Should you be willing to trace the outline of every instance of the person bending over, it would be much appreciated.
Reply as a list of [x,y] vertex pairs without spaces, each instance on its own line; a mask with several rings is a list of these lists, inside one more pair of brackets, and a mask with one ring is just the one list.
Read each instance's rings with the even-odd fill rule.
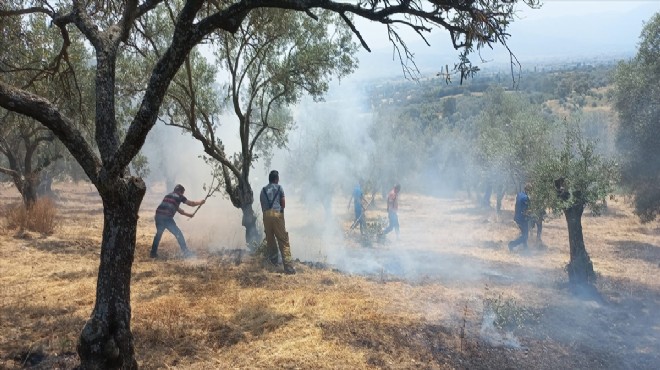
[[155,234],[150,254],[151,258],[158,258],[157,249],[164,230],[169,230],[176,238],[185,258],[194,257],[194,253],[188,249],[183,234],[174,221],[174,216],[177,212],[188,217],[193,217],[193,213],[188,213],[180,208],[180,204],[183,203],[192,207],[204,204],[206,200],[195,201],[189,200],[184,195],[185,189],[182,185],[177,184],[172,192],[166,195],[156,210],[155,215],[156,234]]

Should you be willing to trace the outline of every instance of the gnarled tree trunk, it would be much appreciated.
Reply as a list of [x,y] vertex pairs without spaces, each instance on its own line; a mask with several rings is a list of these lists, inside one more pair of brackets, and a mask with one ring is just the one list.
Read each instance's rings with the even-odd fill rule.
[[595,274],[593,269],[593,265],[588,254],[584,243],[581,219],[584,209],[584,205],[580,204],[567,208],[564,212],[567,223],[569,235],[570,257],[570,263],[566,266],[568,273],[570,283],[576,285],[589,283],[595,281]]
[[252,203],[246,205],[241,208],[243,215],[242,220],[242,224],[245,228],[245,235],[247,244],[250,245],[261,242],[261,241],[256,223],[257,218],[255,213],[252,207]]
[[38,196],[37,191],[40,181],[38,174],[31,173],[27,175],[22,179],[19,190],[22,197],[24,203],[27,208],[31,207],[36,201]]
[[240,203],[239,207],[242,211],[242,224],[245,228],[245,236],[247,245],[250,245],[261,242],[261,238],[259,238],[259,234],[256,223],[257,218],[253,209],[254,195],[252,188],[247,179],[243,179],[237,183],[237,191],[240,199]]
[[138,178],[118,179],[116,186],[109,186],[105,189],[99,189],[104,204],[104,224],[101,251],[101,259],[98,276],[95,307],[90,318],[85,325],[81,333],[77,349],[81,362],[81,369],[137,369],[137,363],[134,357],[134,347],[130,324],[131,316],[130,291],[131,268],[134,257],[138,211],[146,190],[144,182]]
[[225,189],[234,207],[242,210],[242,224],[245,228],[245,239],[248,246],[254,245],[258,245],[261,241],[256,223],[257,218],[252,207],[254,202],[254,194],[251,186],[248,180],[249,168],[244,169],[244,173],[239,176],[234,175],[234,180],[227,166],[223,165],[222,170],[225,183]]

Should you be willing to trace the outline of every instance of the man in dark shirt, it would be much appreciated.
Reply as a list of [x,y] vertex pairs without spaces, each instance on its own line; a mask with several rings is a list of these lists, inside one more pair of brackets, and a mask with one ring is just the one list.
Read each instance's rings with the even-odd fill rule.
[[185,216],[193,218],[193,214],[185,212],[179,207],[181,203],[194,207],[204,204],[206,200],[194,201],[189,200],[184,196],[185,188],[181,185],[177,183],[173,192],[166,195],[158,207],[155,214],[156,234],[153,241],[150,256],[152,258],[158,258],[157,250],[160,240],[165,229],[169,230],[176,238],[183,254],[186,258],[195,256],[187,247],[183,234],[174,221],[174,216],[177,212]]
[[524,190],[517,194],[514,215],[514,220],[517,224],[521,232],[520,236],[508,244],[509,250],[512,251],[517,245],[522,244],[523,248],[527,249],[528,243],[527,245],[529,226],[529,214],[528,210],[529,206],[529,198],[527,194],[530,189],[530,185],[526,183]]
[[295,274],[296,271],[292,264],[292,260],[290,248],[288,232],[286,231],[284,215],[285,201],[284,189],[279,184],[279,175],[278,171],[274,170],[269,173],[269,184],[263,187],[260,196],[260,202],[263,213],[263,221],[267,244],[266,255],[270,262],[274,265],[278,265],[278,252],[281,254],[284,267],[285,274]]

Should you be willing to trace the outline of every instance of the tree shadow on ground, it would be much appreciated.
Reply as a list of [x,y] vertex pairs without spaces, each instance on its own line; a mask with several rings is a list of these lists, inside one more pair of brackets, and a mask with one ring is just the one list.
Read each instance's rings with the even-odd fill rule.
[[61,240],[55,240],[47,238],[45,239],[33,239],[28,246],[34,248],[40,251],[58,254],[74,254],[82,256],[85,255],[98,254],[100,250],[100,245],[98,240],[88,239],[83,238],[79,239]]
[[622,240],[618,241],[613,241],[608,243],[616,248],[612,251],[621,258],[636,259],[651,263],[660,266],[660,247],[650,244],[627,240]]
[[59,217],[67,216],[68,219],[72,220],[76,220],[89,219],[89,217],[95,217],[103,214],[103,208],[99,207],[100,208],[88,209],[58,209]]
[[[141,323],[132,330],[136,340],[136,353],[140,354],[138,359],[144,368],[160,368],[174,366],[186,366],[180,363],[181,359],[202,359],[209,354],[209,349],[214,350],[230,347],[242,342],[255,340],[284,326],[293,319],[293,315],[279,313],[263,304],[245,304],[234,316],[227,319],[217,316],[208,316],[201,320],[173,322],[164,317],[160,319],[156,318],[148,321],[143,318]],[[206,334],[202,337],[198,336],[200,331]],[[195,342],[188,339],[195,338]]]
[[[0,329],[3,333],[0,337],[0,368],[9,367],[37,369],[71,369],[78,365],[78,358],[74,351],[78,335],[86,319],[75,314],[76,307],[68,305],[53,306],[37,304],[26,301],[23,305],[0,305]],[[30,343],[30,347],[25,347],[24,343]]]
[[660,325],[660,317],[656,313],[660,307],[660,292],[628,279],[616,279],[605,277],[599,277],[599,282],[594,286],[578,289],[564,285],[566,294],[557,302],[553,302],[544,309],[539,324],[524,331],[527,336],[539,339],[551,338],[569,354],[574,357],[574,368],[656,369],[660,363],[660,354],[657,350],[657,329]]

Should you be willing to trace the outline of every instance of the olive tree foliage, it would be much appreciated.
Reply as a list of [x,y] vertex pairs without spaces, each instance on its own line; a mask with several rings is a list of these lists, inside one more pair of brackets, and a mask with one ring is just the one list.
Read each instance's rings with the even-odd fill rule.
[[60,154],[53,150],[55,146],[51,145],[55,139],[54,135],[48,130],[25,117],[5,111],[0,120],[9,122],[0,132],[0,152],[6,159],[7,167],[0,165],[0,172],[9,176],[20,194],[26,207],[32,206],[37,199],[39,186],[41,182],[41,173],[56,160],[60,158]]
[[[314,20],[319,18],[318,12],[323,9],[338,14],[364,47],[368,49],[368,43],[350,17],[359,17],[382,24],[403,60],[413,57],[399,33],[400,28],[413,29],[421,38],[434,28],[448,30],[452,44],[464,54],[457,66],[462,76],[474,71],[467,57],[470,53],[495,44],[506,44],[507,28],[514,19],[514,8],[519,1],[501,0],[409,0],[383,1],[375,0],[350,2],[326,0],[223,0],[219,1],[185,0],[179,9],[166,0],[103,0],[95,1],[73,0],[11,0],[2,2],[0,9],[0,22],[27,22],[36,15],[43,15],[59,34],[60,43],[41,59],[48,61],[33,72],[37,75],[47,69],[55,73],[64,71],[72,38],[81,36],[94,54],[94,62],[89,64],[94,69],[94,139],[90,140],[78,125],[76,117],[60,102],[39,91],[34,91],[13,80],[16,70],[3,71],[0,75],[0,107],[36,120],[53,132],[80,165],[99,193],[104,207],[104,219],[95,305],[90,318],[82,330],[77,348],[83,369],[111,368],[133,369],[137,367],[131,330],[130,280],[135,247],[138,212],[146,190],[143,179],[128,174],[130,163],[138,154],[158,118],[169,87],[195,47],[219,32],[225,37],[238,32],[253,11],[263,8],[277,8],[303,13]],[[153,65],[145,65],[142,71],[147,76],[146,83],[133,98],[136,108],[130,116],[118,115],[117,87],[118,79],[125,71],[119,61],[132,37],[140,37],[137,25],[161,6],[173,11],[174,27],[166,37],[167,44]],[[23,54],[29,54],[30,45],[20,44]],[[520,0],[529,5],[538,5],[537,0]],[[10,53],[9,58],[22,54]]]
[[549,209],[555,215],[563,214],[567,222],[570,252],[570,261],[566,267],[570,283],[579,285],[595,282],[595,273],[584,242],[581,219],[584,211],[588,207],[594,215],[599,215],[605,205],[604,199],[613,192],[618,181],[618,170],[614,160],[598,154],[596,142],[586,139],[583,131],[579,124],[579,118],[571,121],[564,121],[564,137],[561,144],[533,165],[529,178],[533,191],[532,201]]
[[620,63],[617,67],[614,80],[614,105],[619,117],[619,128],[617,138],[617,145],[621,155],[622,183],[629,188],[634,196],[635,213],[645,222],[654,220],[660,212],[660,144],[660,87],[660,13],[656,13],[643,28],[637,54],[632,60]]
[[436,145],[436,138],[446,137],[444,130],[447,122],[438,118],[434,106],[424,105],[409,107],[400,111],[389,108],[383,109],[377,112],[369,129],[369,134],[375,145],[373,153],[369,153],[370,161],[369,179],[384,197],[395,183],[399,183],[407,189],[415,191],[425,191],[426,182],[422,175],[429,171],[436,171],[439,158],[435,156],[440,152]]
[[479,177],[485,190],[483,201],[484,205],[490,206],[490,197],[493,190],[497,191],[497,211],[501,209],[502,197],[506,191],[520,191],[529,176],[529,172],[534,164],[547,155],[550,151],[554,126],[552,120],[541,113],[540,106],[530,103],[528,98],[517,92],[505,92],[501,87],[489,89],[485,95],[486,105],[484,110],[478,119],[478,135],[476,139],[476,162],[481,164]]
[[[49,65],[48,55],[55,49],[63,47],[57,31],[48,27],[48,18],[42,15],[35,15],[24,22],[14,19],[0,23],[0,49],[4,51],[0,56],[0,72],[8,81],[29,91],[45,95],[62,106],[70,114],[78,118],[82,128],[89,114],[82,101],[89,96],[72,72],[74,64],[81,67],[89,56],[81,43],[72,40],[63,66]],[[31,118],[0,108],[0,154],[6,165],[0,165],[0,172],[9,176],[21,195],[25,206],[31,206],[40,194],[47,193],[43,189],[50,190],[49,186],[52,176],[50,169],[55,162],[65,156],[65,149],[57,141],[52,131]],[[61,68],[62,72],[56,72]]]
[[[329,80],[334,76],[341,78],[354,70],[356,62],[353,56],[358,46],[352,42],[351,32],[339,15],[328,11],[319,12],[312,18],[302,13],[292,13],[281,10],[272,11],[260,10],[252,13],[248,19],[234,37],[224,37],[216,54],[230,75],[230,80],[225,91],[228,104],[238,119],[238,129],[242,150],[230,157],[216,145],[212,150],[206,150],[207,154],[222,164],[224,186],[234,206],[243,210],[242,224],[246,229],[246,241],[250,244],[261,241],[256,229],[256,217],[252,208],[255,197],[249,179],[250,169],[261,154],[269,158],[273,147],[282,147],[286,144],[288,131],[295,125],[287,107],[299,101],[302,94],[306,94],[317,100],[327,92]],[[198,137],[207,148],[210,141]]]
[[[219,182],[235,207],[242,210],[242,223],[246,230],[246,243],[253,245],[260,242],[253,205],[255,197],[249,177],[252,168],[259,158],[268,162],[274,148],[282,148],[287,142],[288,131],[295,125],[288,107],[297,102],[303,93],[319,100],[327,90],[330,77],[341,77],[351,73],[357,64],[353,56],[358,46],[352,41],[351,32],[339,15],[328,11],[321,11],[312,18],[305,14],[277,9],[273,10],[260,9],[252,12],[234,35],[221,34],[214,38],[216,64],[228,77],[219,88],[212,83],[223,78],[201,57],[189,57],[167,96],[174,101],[165,112],[167,124],[179,127],[188,132],[202,144],[209,163],[218,167]],[[236,133],[240,140],[240,150],[234,153],[228,152],[219,130]],[[235,121],[220,116],[224,108],[233,113]]]

